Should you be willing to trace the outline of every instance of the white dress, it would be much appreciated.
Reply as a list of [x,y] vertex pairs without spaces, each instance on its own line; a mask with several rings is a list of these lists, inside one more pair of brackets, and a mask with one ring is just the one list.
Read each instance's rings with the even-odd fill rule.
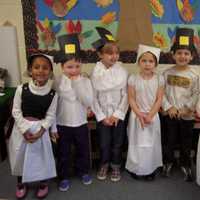
[[[139,120],[133,111],[131,111],[129,119],[128,128],[127,130],[128,134],[128,151],[126,165],[127,170],[134,173],[138,175],[147,175],[153,173],[158,167],[162,166],[161,138],[160,129],[160,122],[158,112],[154,117],[151,124],[142,129]],[[150,80],[145,80],[138,74],[136,75],[131,75],[127,83],[135,88],[136,96],[136,102],[139,108],[143,112],[148,113],[152,107],[155,101],[158,87],[162,86],[164,85],[164,81],[162,77],[155,74]]]
[[[54,97],[44,119],[37,121],[30,121],[26,119],[22,116],[21,104],[22,86],[21,84],[17,89],[14,99],[12,114],[15,119],[15,123],[12,132],[11,136],[8,142],[8,149],[12,175],[18,176],[22,176],[22,182],[30,182],[44,180],[49,179],[56,176],[55,160],[53,155],[52,148],[50,140],[48,128],[51,126],[54,121],[56,109],[57,101],[57,93]],[[41,126],[45,128],[46,130],[42,137],[33,143],[27,143],[24,138],[22,134],[28,130],[34,134],[40,130]],[[44,95],[48,93],[51,89],[47,84],[42,87],[36,87],[32,81],[28,85],[31,92],[38,95]]]

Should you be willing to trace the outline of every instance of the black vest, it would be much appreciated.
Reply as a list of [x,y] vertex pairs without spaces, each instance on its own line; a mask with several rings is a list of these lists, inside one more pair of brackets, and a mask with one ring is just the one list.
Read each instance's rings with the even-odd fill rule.
[[55,94],[55,92],[52,88],[48,94],[42,95],[33,94],[30,90],[28,86],[28,83],[24,83],[22,89],[22,102],[21,107],[23,115],[23,117],[33,117],[39,119],[44,119],[46,115],[46,113],[52,101]]

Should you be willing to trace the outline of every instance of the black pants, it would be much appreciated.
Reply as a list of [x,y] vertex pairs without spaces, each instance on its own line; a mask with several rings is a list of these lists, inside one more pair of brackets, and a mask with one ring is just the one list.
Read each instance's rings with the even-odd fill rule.
[[181,166],[190,167],[191,165],[191,160],[190,155],[192,147],[192,143],[193,127],[194,122],[193,120],[173,119],[169,119],[171,118],[167,115],[165,119],[166,127],[166,131],[164,131],[165,137],[164,135],[164,140],[165,148],[163,148],[164,158],[164,163],[170,163],[174,162],[174,150],[178,147],[180,151],[180,162]]
[[122,160],[122,147],[124,143],[125,135],[125,126],[124,121],[120,120],[119,120],[118,124],[115,128],[115,126],[106,126],[101,122],[97,123],[97,128],[98,138],[100,150],[100,165],[111,164],[112,169],[113,168],[116,167],[120,167]]
[[59,135],[58,144],[58,175],[60,179],[68,179],[69,177],[70,160],[71,150],[72,143],[75,147],[76,156],[75,163],[75,168],[78,176],[81,176],[88,173],[90,165],[89,141],[89,133],[88,129],[87,124],[84,124],[83,126],[77,127],[57,126],[58,131]]

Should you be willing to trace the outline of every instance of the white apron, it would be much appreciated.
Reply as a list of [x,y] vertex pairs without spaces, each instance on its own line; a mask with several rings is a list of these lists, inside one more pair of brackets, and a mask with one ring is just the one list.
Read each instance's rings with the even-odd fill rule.
[[162,166],[162,160],[161,143],[160,126],[160,122],[158,114],[155,115],[153,120],[151,124],[142,129],[139,120],[136,116],[134,112],[131,112],[130,115],[128,127],[128,138],[129,144],[126,165],[126,169],[128,169],[128,171],[132,172],[138,175],[147,175],[153,173],[158,167]]
[[[12,133],[8,143],[8,148],[9,156],[11,167],[12,175],[22,176],[22,182],[30,182],[44,180],[52,178],[56,176],[55,160],[53,155],[52,148],[48,131],[45,132],[42,137],[37,140],[36,142],[32,143],[28,143],[24,140],[23,135],[19,131],[15,124]],[[40,121],[30,121],[31,129],[30,127],[30,132],[35,133],[39,130],[41,126]]]

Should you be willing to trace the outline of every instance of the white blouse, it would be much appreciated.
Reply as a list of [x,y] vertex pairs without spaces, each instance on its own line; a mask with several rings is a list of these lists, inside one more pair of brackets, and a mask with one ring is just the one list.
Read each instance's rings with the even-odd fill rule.
[[128,75],[127,71],[123,68],[119,62],[118,62],[111,67],[110,68],[106,68],[103,64],[102,62],[97,62],[96,66],[95,66],[91,76],[93,86],[94,90],[94,99],[92,109],[95,114],[97,121],[100,121],[107,117],[114,116],[122,120],[124,120],[128,108],[127,89],[127,79]]
[[192,110],[195,110],[199,92],[199,76],[193,71],[191,67],[190,67],[186,70],[179,71],[174,68],[176,67],[172,67],[164,72],[165,84],[165,93],[162,106],[165,112],[166,111],[171,107],[173,106],[179,109],[185,107],[186,107]]
[[93,92],[91,83],[89,79],[85,77],[81,76],[76,80],[70,80],[67,76],[63,75],[62,76],[57,78],[55,81],[54,85],[59,97],[58,98],[57,115],[56,120],[56,124],[64,126],[77,127],[87,123],[87,109],[92,106],[93,96]]
[[[30,128],[30,123],[27,122],[29,121],[25,119],[22,114],[21,105],[22,101],[21,97],[22,93],[22,89],[23,85],[19,85],[16,90],[16,92],[14,98],[13,105],[12,114],[15,120],[15,122],[17,126],[22,134],[26,132]],[[56,110],[57,102],[57,95],[56,93],[46,114],[46,118],[41,120],[42,126],[43,127],[46,129],[48,129],[53,123],[55,119]],[[49,93],[51,89],[50,85],[48,83],[41,87],[36,86],[33,82],[32,80],[31,80],[28,85],[29,88],[32,93],[38,95],[45,95]]]

